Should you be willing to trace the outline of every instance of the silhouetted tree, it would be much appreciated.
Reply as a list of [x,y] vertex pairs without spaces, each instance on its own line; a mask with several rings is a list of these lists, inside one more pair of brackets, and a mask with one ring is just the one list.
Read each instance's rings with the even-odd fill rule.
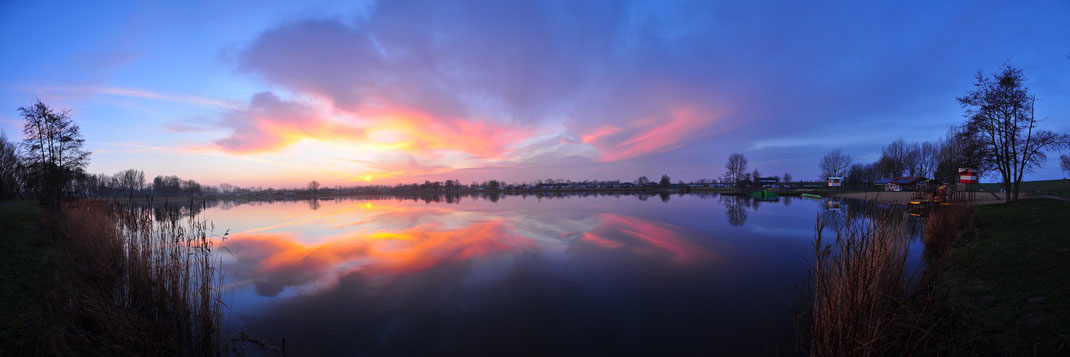
[[740,153],[734,153],[729,156],[726,166],[725,180],[729,183],[738,185],[739,183],[743,181],[747,173],[748,163],[744,155]]
[[144,188],[145,184],[144,172],[139,170],[131,169],[118,172],[116,175],[117,181],[122,189],[126,191],[128,195],[132,195],[136,192],[138,192]]
[[1047,159],[1044,150],[1063,147],[1070,143],[1070,137],[1045,130],[1039,130],[1035,116],[1035,96],[1031,95],[1025,84],[1026,78],[1021,70],[1007,64],[990,78],[978,71],[974,88],[958,100],[966,111],[968,132],[978,137],[982,147],[983,158],[982,165],[999,173],[1003,184],[1007,189],[1006,202],[1017,200],[1021,181],[1024,174],[1042,166]]
[[908,144],[902,139],[897,139],[882,149],[882,156],[878,160],[875,167],[880,175],[884,177],[896,177],[901,176],[905,173],[908,159]]
[[935,172],[939,162],[941,148],[941,144],[938,142],[924,142],[920,144],[918,154],[918,175],[925,177],[934,178],[936,176]]
[[841,177],[846,176],[847,170],[851,164],[851,158],[849,155],[843,154],[840,149],[834,149],[825,155],[821,160],[819,165],[821,170],[821,179],[825,180],[829,177]]
[[635,182],[637,185],[644,186],[650,183],[650,180],[645,176],[641,176],[635,180]]
[[1061,162],[1061,166],[1062,170],[1069,174],[1070,174],[1070,155],[1062,155],[1060,156]]
[[21,165],[17,153],[17,148],[15,144],[7,140],[6,133],[0,132],[0,199],[5,199],[18,196],[21,184],[19,178]]
[[967,168],[982,169],[981,145],[976,136],[969,133],[965,127],[952,127],[948,131],[941,145],[935,170],[934,177],[946,182],[957,182],[958,168]]
[[786,172],[783,176],[783,182],[788,183],[788,182],[792,182],[792,176],[790,173]]
[[308,191],[313,194],[317,193],[321,185],[318,181],[313,180],[308,183]]
[[858,184],[863,183],[869,183],[873,182],[877,179],[875,170],[873,169],[873,165],[865,164],[853,164],[847,171],[845,180],[850,183]]
[[661,178],[659,182],[659,186],[666,188],[670,186],[671,185],[671,181],[670,177],[666,174],[664,174]]
[[77,175],[83,174],[84,168],[89,162],[90,153],[83,150],[84,140],[81,135],[79,127],[71,118],[69,110],[54,110],[38,100],[30,106],[17,108],[25,122],[23,129],[24,138],[22,143],[23,155],[22,161],[27,169],[28,178],[26,182],[39,198],[39,202],[52,207],[58,207],[59,201],[69,194],[69,185]]

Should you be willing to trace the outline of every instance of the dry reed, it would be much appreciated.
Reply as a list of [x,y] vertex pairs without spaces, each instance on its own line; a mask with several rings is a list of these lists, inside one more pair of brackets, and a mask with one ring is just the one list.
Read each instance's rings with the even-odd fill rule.
[[152,209],[99,201],[81,200],[66,205],[55,223],[60,235],[52,293],[47,295],[48,303],[41,315],[50,330],[37,349],[61,355],[220,355],[223,351],[221,322],[223,318],[221,256],[216,248],[226,236],[211,237],[211,224],[177,212],[165,213],[163,219],[154,216]]
[[943,257],[952,243],[960,237],[972,235],[975,224],[975,213],[973,207],[968,205],[953,205],[936,208],[926,219],[923,238],[926,246],[926,254],[933,257]]
[[834,242],[828,243],[823,235],[826,223],[818,216],[813,246],[816,258],[811,268],[809,279],[802,292],[798,336],[802,348],[814,356],[862,356],[911,354],[926,334],[919,326],[920,315],[913,312],[909,301],[909,281],[905,275],[909,241],[909,225],[901,212],[887,211],[877,213],[865,219],[848,216],[843,224],[837,228]]

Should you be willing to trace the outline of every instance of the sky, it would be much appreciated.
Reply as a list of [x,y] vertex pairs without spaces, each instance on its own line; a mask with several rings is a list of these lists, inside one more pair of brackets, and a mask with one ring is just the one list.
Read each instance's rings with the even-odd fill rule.
[[[539,179],[622,179],[669,174],[674,181],[721,177],[729,154],[742,152],[763,175],[790,172],[797,180],[817,177],[819,157],[837,147],[863,164],[877,160],[882,146],[900,137],[910,142],[936,140],[965,118],[955,98],[969,90],[977,72],[991,73],[1006,62],[1024,69],[1045,129],[1070,133],[1070,1],[737,2],[611,1],[267,1],[120,2],[0,1],[0,127],[10,139],[22,135],[17,109],[38,99],[53,107],[70,109],[93,153],[88,171],[110,173],[129,168],[143,169],[147,176],[177,175],[209,184],[296,187],[314,179],[327,185],[384,184],[438,180],[529,182]],[[1027,179],[1063,178],[1055,154]]]

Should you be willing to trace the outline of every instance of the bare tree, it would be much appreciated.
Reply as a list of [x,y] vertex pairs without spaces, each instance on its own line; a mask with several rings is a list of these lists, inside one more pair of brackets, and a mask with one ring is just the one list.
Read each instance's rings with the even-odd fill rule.
[[1061,166],[1062,170],[1070,174],[1070,155],[1062,155],[1060,156],[1061,162]]
[[19,178],[20,164],[17,153],[17,148],[15,144],[7,140],[6,133],[0,132],[0,199],[10,198],[19,195],[19,189],[21,185]]
[[939,150],[935,171],[933,177],[948,182],[957,182],[958,168],[966,168],[981,169],[980,145],[976,137],[968,132],[964,127],[955,126],[950,128],[945,136]]
[[898,139],[883,148],[881,157],[878,161],[878,165],[881,174],[890,177],[902,176],[906,170],[906,163],[908,160],[908,144],[902,139]]
[[876,181],[876,174],[873,165],[865,164],[854,164],[847,170],[846,181],[850,183],[870,183]]
[[83,150],[84,140],[81,135],[78,125],[71,119],[69,110],[57,111],[38,101],[27,107],[17,108],[25,122],[23,130],[24,138],[22,145],[23,151],[23,164],[27,167],[30,181],[41,202],[47,206],[58,207],[59,201],[67,192],[68,187],[76,175],[82,174],[89,161],[90,153]]
[[940,151],[940,143],[924,142],[920,144],[918,155],[918,164],[919,170],[918,175],[931,178],[935,177],[935,173]]
[[786,172],[783,176],[783,182],[792,182],[792,176],[790,173]]
[[903,167],[908,176],[919,176],[922,171],[922,157],[920,145],[916,143],[910,143],[905,146],[905,154],[903,157]]
[[308,191],[314,194],[318,192],[318,190],[321,186],[319,182],[314,180],[308,183]]
[[968,131],[979,138],[982,145],[982,165],[998,173],[1007,191],[1006,202],[1011,202],[1018,199],[1019,188],[1024,174],[1042,166],[1046,159],[1044,150],[1063,147],[1070,143],[1070,137],[1045,130],[1039,130],[1035,116],[1035,96],[1031,95],[1025,84],[1026,78],[1021,70],[1008,64],[990,78],[985,77],[981,71],[976,75],[975,88],[957,100],[966,110]]
[[128,169],[118,173],[116,175],[121,187],[127,191],[128,195],[132,195],[136,192],[140,192],[145,186],[145,179],[143,171],[132,169]]
[[834,149],[825,155],[821,160],[819,165],[821,170],[821,179],[825,180],[829,177],[845,177],[850,166],[852,161],[850,156],[845,154],[839,149]]
[[730,156],[726,165],[726,169],[725,180],[732,184],[737,184],[744,180],[747,173],[748,166],[748,162],[744,155],[740,153],[732,153]]

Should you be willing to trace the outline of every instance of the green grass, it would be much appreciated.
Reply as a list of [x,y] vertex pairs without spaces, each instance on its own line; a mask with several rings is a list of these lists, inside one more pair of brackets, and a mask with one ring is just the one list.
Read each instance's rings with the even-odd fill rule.
[[37,236],[37,227],[38,207],[31,201],[0,201],[0,356],[9,347],[15,345],[21,334],[26,333],[26,316],[39,296],[45,280],[47,256],[51,246]]
[[937,284],[937,298],[948,310],[950,352],[957,354],[1070,355],[1070,245],[1070,230],[1066,225],[1070,212],[1070,202],[1047,199],[1027,199],[1008,205],[977,206],[977,212],[981,225],[981,236],[951,249],[947,270],[941,274]]
[[[1020,189],[1020,193],[1041,194],[1054,195],[1064,197],[1070,197],[1070,179],[1063,179],[1059,180],[1027,181],[1021,183]],[[988,191],[999,192],[1001,185],[1000,183],[986,183],[981,185]]]

